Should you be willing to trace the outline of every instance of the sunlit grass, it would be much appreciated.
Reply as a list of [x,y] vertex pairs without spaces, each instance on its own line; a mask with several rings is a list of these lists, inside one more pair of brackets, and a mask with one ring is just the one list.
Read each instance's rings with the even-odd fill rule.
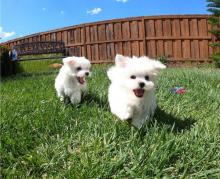
[[[95,66],[88,86],[89,88],[88,94],[79,106],[65,105],[57,99],[54,88],[55,72],[49,75],[36,74],[24,76],[20,75],[4,79],[1,85],[1,172],[3,177],[24,178],[30,177],[61,178],[161,178],[166,176],[172,178],[220,178],[220,119],[219,115],[220,93],[220,72],[216,70],[198,69],[168,69],[163,72],[158,80],[157,96],[158,108],[155,117],[146,127],[139,131],[125,123],[119,121],[115,116],[110,113],[107,98],[107,91],[109,83],[106,74],[107,67]],[[170,88],[177,85],[186,87],[186,93],[182,95],[170,94]]]

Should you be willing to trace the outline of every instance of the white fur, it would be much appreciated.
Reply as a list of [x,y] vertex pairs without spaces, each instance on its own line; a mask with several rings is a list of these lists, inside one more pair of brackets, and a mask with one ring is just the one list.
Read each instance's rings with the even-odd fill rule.
[[[89,61],[89,60],[84,57],[79,57],[71,56],[73,57],[68,57],[63,59],[63,65],[60,70],[55,80],[55,87],[57,94],[61,101],[63,101],[66,96],[69,97],[72,104],[76,104],[81,102],[82,92],[86,91],[86,81],[85,77],[87,72],[87,74],[89,73],[90,75],[90,69],[91,65]],[[82,85],[78,79],[79,79],[80,76],[82,80],[83,78],[84,83]],[[80,66],[81,70],[77,70]]]
[[[111,84],[109,88],[108,94],[108,98],[111,110],[111,112],[122,120],[127,120],[132,119],[131,124],[139,128],[153,115],[156,108],[155,89],[155,80],[160,70],[167,67],[160,62],[150,59],[144,56],[139,58],[134,56],[132,58],[128,57],[125,57],[121,55],[116,55],[115,61],[115,65],[109,69],[107,73],[110,80],[111,80]],[[134,92],[135,89],[142,89],[144,92],[142,97],[137,97]],[[142,88],[138,85],[143,82],[145,86]],[[145,80],[145,76],[149,76],[149,80]],[[132,75],[136,77],[135,79],[131,79]]]

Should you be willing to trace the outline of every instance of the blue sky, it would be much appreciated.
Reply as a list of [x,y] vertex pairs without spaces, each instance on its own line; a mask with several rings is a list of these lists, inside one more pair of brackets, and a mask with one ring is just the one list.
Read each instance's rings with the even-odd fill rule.
[[0,0],[0,32],[1,42],[35,33],[49,30],[83,23],[90,22],[135,16],[161,15],[178,14],[207,14],[206,7],[206,0]]

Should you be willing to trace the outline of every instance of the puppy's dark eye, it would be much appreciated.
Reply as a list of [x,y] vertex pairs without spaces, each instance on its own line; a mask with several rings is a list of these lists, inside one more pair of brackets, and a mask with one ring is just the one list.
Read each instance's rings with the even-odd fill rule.
[[79,71],[82,69],[81,67],[77,67],[76,70]]
[[136,79],[136,77],[137,76],[133,75],[129,77],[132,79]]
[[145,80],[149,81],[149,76],[145,76]]

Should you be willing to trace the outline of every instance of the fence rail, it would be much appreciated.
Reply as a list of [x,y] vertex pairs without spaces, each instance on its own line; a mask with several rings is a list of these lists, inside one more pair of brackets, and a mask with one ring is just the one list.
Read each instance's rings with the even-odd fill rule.
[[18,44],[42,41],[60,41],[64,42],[66,48],[67,48],[70,55],[81,56],[85,56],[91,60],[94,63],[113,62],[112,61],[117,53],[129,56],[139,56],[146,55],[152,57],[163,56],[161,55],[169,56],[171,62],[206,62],[213,53],[213,49],[208,45],[216,39],[208,31],[212,29],[209,23],[208,25],[208,15],[175,15],[173,16],[156,16],[136,17],[104,21],[79,25],[54,30],[31,35],[6,42],[2,44],[11,47]]

